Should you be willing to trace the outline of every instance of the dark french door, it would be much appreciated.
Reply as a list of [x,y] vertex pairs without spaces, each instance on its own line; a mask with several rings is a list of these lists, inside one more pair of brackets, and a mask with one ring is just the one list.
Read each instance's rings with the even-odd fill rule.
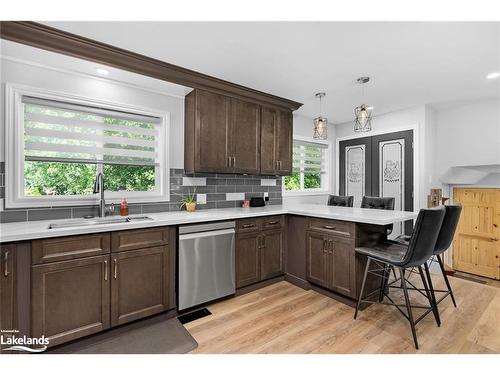
[[[354,206],[359,208],[362,196],[395,197],[395,210],[413,211],[413,130],[404,131],[348,140],[339,142],[339,164],[340,170],[339,195],[354,195]],[[412,221],[406,223],[404,229],[402,223],[394,224],[393,236],[404,233],[410,233],[412,228]]]

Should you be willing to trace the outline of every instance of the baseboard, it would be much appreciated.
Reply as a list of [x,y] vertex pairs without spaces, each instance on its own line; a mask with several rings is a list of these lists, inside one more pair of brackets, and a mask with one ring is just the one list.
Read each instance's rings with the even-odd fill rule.
[[262,288],[285,280],[285,276],[279,276],[274,278],[266,280],[253,284],[240,288],[236,290],[235,296],[239,296]]
[[305,290],[309,290],[311,289],[311,285],[309,282],[298,277],[290,274],[286,274],[284,280],[292,284]]

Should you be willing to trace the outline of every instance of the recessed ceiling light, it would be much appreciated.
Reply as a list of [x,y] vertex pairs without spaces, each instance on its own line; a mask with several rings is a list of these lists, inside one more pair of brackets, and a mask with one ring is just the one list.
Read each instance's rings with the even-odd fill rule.
[[485,77],[488,79],[495,79],[500,77],[500,72],[493,72],[489,74]]
[[104,75],[108,75],[109,73],[109,71],[105,69],[101,68],[97,68],[96,71],[99,74]]

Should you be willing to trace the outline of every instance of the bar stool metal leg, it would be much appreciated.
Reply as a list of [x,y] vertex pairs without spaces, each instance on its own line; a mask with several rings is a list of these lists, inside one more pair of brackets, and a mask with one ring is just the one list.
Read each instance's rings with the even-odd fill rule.
[[453,293],[452,289],[445,271],[444,267],[440,254],[437,254],[436,256],[442,272],[443,278],[444,276],[445,283],[450,294],[454,307],[457,307],[455,299]]
[[440,327],[441,323],[436,301],[433,297],[432,281],[429,278],[429,288],[428,286],[421,266],[418,267],[418,268],[422,283],[426,292],[427,297],[431,305],[434,316],[438,327]]
[[371,261],[372,260],[368,257],[367,256],[367,261],[363,278],[362,283],[361,290],[358,297],[358,302],[357,302],[354,316],[354,320],[356,320],[360,305],[361,305],[362,298],[366,282],[367,276],[369,269]]
[[408,292],[406,285],[406,281],[404,275],[404,270],[401,268],[399,268],[400,275],[401,279],[401,282],[404,294],[407,311],[408,316],[407,316],[410,323],[411,328],[415,346],[417,350],[419,349],[417,337],[416,333],[415,322],[413,318],[413,315],[409,297]]

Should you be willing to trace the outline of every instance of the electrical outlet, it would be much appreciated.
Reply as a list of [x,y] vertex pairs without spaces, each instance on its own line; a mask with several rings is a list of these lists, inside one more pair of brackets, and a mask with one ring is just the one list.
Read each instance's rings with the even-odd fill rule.
[[269,194],[268,192],[264,192],[263,194],[264,198],[265,201],[269,201]]
[[207,195],[205,194],[197,194],[196,197],[196,203],[199,204],[206,204],[207,202]]

